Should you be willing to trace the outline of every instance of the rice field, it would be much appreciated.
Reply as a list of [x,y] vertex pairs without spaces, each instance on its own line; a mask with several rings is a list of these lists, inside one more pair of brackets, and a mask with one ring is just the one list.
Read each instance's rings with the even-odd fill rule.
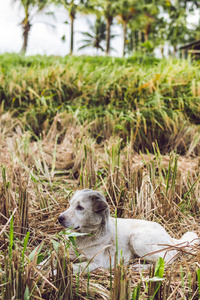
[[196,231],[200,236],[200,161],[199,157],[200,147],[200,73],[198,64],[191,65],[186,61],[149,61],[144,58],[124,59],[77,57],[58,58],[54,57],[23,57],[12,55],[2,55],[0,66],[0,192],[1,196],[0,209],[0,299],[141,299],[200,299],[200,247],[187,245],[180,248],[180,257],[171,265],[165,265],[161,259],[148,271],[135,271],[132,265],[141,261],[137,258],[128,266],[123,265],[123,260],[117,261],[115,267],[109,270],[101,269],[77,276],[72,273],[72,265],[68,258],[68,248],[75,243],[75,237],[64,231],[57,222],[58,215],[65,209],[74,191],[84,188],[91,188],[102,192],[108,201],[112,215],[125,218],[138,218],[155,221],[163,225],[173,238],[180,238],[187,230]]

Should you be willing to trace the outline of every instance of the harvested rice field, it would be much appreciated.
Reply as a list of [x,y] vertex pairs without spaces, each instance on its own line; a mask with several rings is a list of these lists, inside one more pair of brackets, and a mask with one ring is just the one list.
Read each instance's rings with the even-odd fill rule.
[[111,215],[124,218],[134,218],[154,221],[160,223],[173,238],[180,238],[186,231],[194,231],[200,236],[200,92],[200,73],[198,65],[190,65],[186,62],[178,61],[143,63],[124,60],[116,61],[98,58],[102,65],[98,67],[91,58],[65,58],[66,62],[57,58],[48,58],[38,57],[27,58],[4,55],[0,68],[0,196],[0,299],[133,299],[200,299],[200,246],[183,245],[179,247],[179,258],[171,264],[164,264],[161,259],[148,270],[134,270],[134,264],[143,263],[138,257],[128,265],[124,265],[121,258],[112,270],[99,269],[92,272],[78,275],[73,274],[68,252],[71,243],[75,243],[75,237],[61,227],[57,220],[59,214],[65,210],[72,195],[78,189],[89,188],[100,191],[109,203]]

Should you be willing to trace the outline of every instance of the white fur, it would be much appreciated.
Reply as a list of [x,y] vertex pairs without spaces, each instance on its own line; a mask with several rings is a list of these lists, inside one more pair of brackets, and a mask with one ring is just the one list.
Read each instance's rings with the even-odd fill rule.
[[[144,220],[114,218],[110,217],[108,206],[104,197],[98,192],[86,189],[76,192],[70,202],[70,207],[58,217],[60,222],[65,228],[73,227],[72,231],[86,233],[91,235],[77,237],[76,241],[77,247],[81,254],[79,258],[79,263],[73,264],[74,273],[84,269],[91,271],[99,267],[110,268],[110,257],[112,266],[114,265],[114,260],[116,249],[116,242],[118,245],[118,257],[123,257],[125,264],[137,257],[144,259],[151,262],[155,262],[159,257],[163,257],[166,262],[171,262],[177,257],[178,251],[175,249],[184,245],[183,243],[189,243],[190,245],[199,244],[198,236],[193,232],[188,232],[179,240],[171,238],[164,228],[160,224]],[[75,261],[76,257],[74,250],[70,249],[70,258]]]

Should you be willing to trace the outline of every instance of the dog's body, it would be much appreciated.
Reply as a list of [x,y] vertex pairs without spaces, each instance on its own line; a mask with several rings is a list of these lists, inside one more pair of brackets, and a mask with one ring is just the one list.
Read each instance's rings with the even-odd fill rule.
[[[91,234],[77,237],[76,241],[77,247],[81,254],[78,264],[74,264],[73,268],[75,272],[79,271],[88,267],[90,271],[100,267],[108,268],[114,264],[115,251],[118,250],[118,256],[124,258],[124,262],[127,263],[135,257],[140,257],[148,261],[156,261],[159,257],[163,257],[166,262],[171,262],[177,256],[177,250],[172,246],[185,242],[192,244],[198,243],[198,236],[193,232],[188,232],[179,240],[171,238],[164,228],[160,224],[153,222],[144,220],[111,218],[109,214],[109,207],[104,197],[98,192],[88,189],[84,189],[76,192],[70,202],[70,207],[58,217],[61,225],[67,228],[72,228],[72,231],[89,234]],[[76,259],[75,251],[71,248],[70,257],[73,261]]]

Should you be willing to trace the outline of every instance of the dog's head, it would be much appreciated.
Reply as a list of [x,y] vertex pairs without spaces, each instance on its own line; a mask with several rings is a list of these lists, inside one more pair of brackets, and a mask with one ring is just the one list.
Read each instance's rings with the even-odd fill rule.
[[91,233],[96,231],[97,229],[106,224],[109,216],[109,208],[107,203],[103,195],[96,191],[88,189],[83,189],[85,190],[80,190],[76,192],[72,198],[69,203],[69,208],[64,212],[59,215],[58,219],[61,225],[67,228],[71,227],[75,230],[80,232]]

